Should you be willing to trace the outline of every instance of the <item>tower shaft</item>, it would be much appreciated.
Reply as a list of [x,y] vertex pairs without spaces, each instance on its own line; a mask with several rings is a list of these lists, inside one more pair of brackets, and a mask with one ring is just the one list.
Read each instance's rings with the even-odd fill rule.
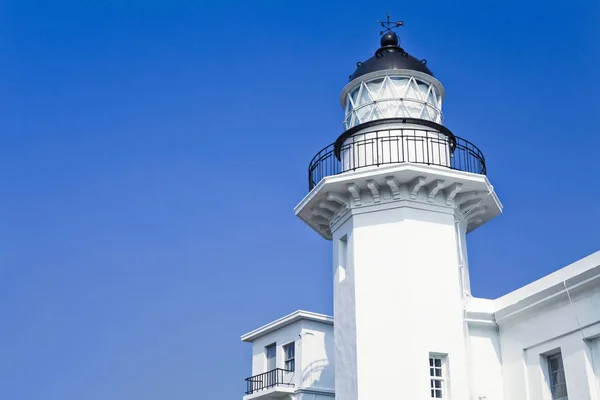
[[[432,385],[439,385],[444,398],[468,399],[470,394],[468,376],[469,361],[464,309],[469,290],[465,240],[466,232],[499,214],[502,207],[485,176],[457,171],[442,167],[402,163],[345,173],[324,178],[298,206],[295,211],[302,219],[309,220],[316,210],[329,208],[330,213],[316,212],[320,219],[327,215],[328,237],[333,241],[336,395],[341,399],[362,400],[388,398],[390,392],[400,390],[403,398],[429,398]],[[432,380],[429,364],[432,358],[440,362],[440,380]]]
[[[429,361],[430,354],[440,355],[452,364],[452,390],[454,398],[468,398],[467,363],[464,334],[462,289],[464,285],[458,250],[459,243],[453,209],[435,210],[420,206],[417,201],[406,201],[387,209],[371,210],[354,214],[333,233],[335,258],[334,299],[336,366],[336,393],[340,399],[381,399],[389,397],[391,382],[400,389],[403,398],[428,398],[430,390]],[[355,383],[349,378],[356,375]]]

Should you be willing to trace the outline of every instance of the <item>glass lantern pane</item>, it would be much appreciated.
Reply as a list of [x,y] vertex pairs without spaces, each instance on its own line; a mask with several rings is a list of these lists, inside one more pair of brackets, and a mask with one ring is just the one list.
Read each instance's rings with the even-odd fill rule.
[[433,108],[434,107],[427,106],[427,112],[431,121],[437,122],[439,119],[439,115],[438,111]]
[[405,98],[416,99],[420,99],[419,94],[419,90],[418,86],[413,78],[411,78],[407,86],[406,94]]
[[[404,103],[404,101],[400,101],[397,110],[396,108],[396,112],[395,116],[398,117],[409,117],[410,115]],[[431,363],[433,363],[433,360],[431,360]]]
[[380,110],[383,114],[384,118],[391,118],[396,117],[396,113],[400,102],[399,100],[385,100],[377,103]]
[[356,125],[355,121],[356,119],[355,113],[354,112],[349,116],[348,117],[346,121],[346,128],[348,129]]
[[370,94],[370,96],[373,100],[377,100],[380,96],[380,91],[383,85],[384,78],[378,78],[367,82],[366,85],[369,90]]
[[399,97],[394,86],[394,85],[389,77],[386,77],[383,83],[379,97],[380,101],[382,99],[395,99]]
[[423,105],[417,101],[405,100],[404,103],[410,117],[416,118],[420,118],[423,109]]
[[346,103],[345,114],[346,116],[350,114],[352,111],[353,107],[351,102],[349,98],[348,99]]
[[351,127],[350,124],[350,119],[346,119],[344,122],[344,129],[346,130],[350,128]]
[[390,77],[391,80],[393,84],[397,94],[401,98],[406,96],[406,92],[408,80],[408,78],[400,77]]
[[372,102],[372,98],[369,95],[368,89],[367,88],[365,84],[363,83],[359,92],[357,100],[355,103],[355,107],[362,105],[368,104]]
[[384,117],[377,104],[376,103],[373,107],[373,109],[372,113],[369,118],[369,121],[380,119],[384,118]]
[[429,107],[425,106],[422,108],[422,112],[420,118],[423,119],[427,120],[431,120],[433,119],[429,112]]
[[356,100],[359,92],[359,90],[361,86],[359,86],[353,90],[350,95],[351,101],[352,99],[353,104],[356,104]]
[[367,121],[369,116],[371,113],[373,106],[371,105],[367,105],[355,111],[356,118],[355,121],[355,125],[362,123]]
[[433,105],[437,107],[438,105],[437,98],[435,95],[435,90],[433,86],[432,86],[429,91],[429,94],[427,100],[428,103]]
[[417,81],[418,91],[418,95],[420,100],[426,101],[428,92],[429,90],[429,85],[423,82],[419,81]]

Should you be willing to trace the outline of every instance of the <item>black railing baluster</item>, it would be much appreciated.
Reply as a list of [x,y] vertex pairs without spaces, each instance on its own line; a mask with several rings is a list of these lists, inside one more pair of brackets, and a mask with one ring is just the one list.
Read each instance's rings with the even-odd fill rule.
[[[309,164],[308,173],[309,190],[311,190],[325,177],[361,168],[396,163],[408,162],[442,166],[457,170],[479,174],[487,174],[484,156],[476,146],[462,138],[445,136],[441,137],[445,133],[424,130],[422,134],[417,134],[416,129],[394,129],[395,135],[390,129],[378,131],[373,131],[348,138],[340,147],[337,156],[335,150],[335,144],[329,145],[316,154]],[[391,145],[395,142],[397,158],[393,159],[393,152]],[[385,145],[390,147],[386,152]],[[385,158],[388,153],[389,159]]]
[[294,385],[291,381],[293,375],[289,376],[284,375],[287,373],[294,372],[281,368],[277,368],[266,372],[252,376],[245,379],[246,383],[246,394],[251,394],[258,391],[267,389],[278,386],[282,386],[293,387]]

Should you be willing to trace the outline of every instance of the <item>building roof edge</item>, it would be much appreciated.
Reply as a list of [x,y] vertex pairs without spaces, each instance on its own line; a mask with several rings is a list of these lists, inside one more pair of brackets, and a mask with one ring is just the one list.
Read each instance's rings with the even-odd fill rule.
[[557,296],[582,285],[600,279],[600,251],[597,251],[548,275],[493,300],[494,306],[494,313],[497,321],[526,310],[535,305],[538,305]]
[[269,333],[301,320],[307,320],[332,325],[333,323],[333,317],[327,315],[301,310],[297,310],[297,311],[264,325],[241,336],[241,340],[245,342],[251,342]]

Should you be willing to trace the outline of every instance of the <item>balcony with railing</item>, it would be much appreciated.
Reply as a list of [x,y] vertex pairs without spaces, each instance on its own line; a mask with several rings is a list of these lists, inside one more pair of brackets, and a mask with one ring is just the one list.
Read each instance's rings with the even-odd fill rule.
[[314,156],[309,165],[308,173],[309,192],[325,177],[365,168],[404,163],[413,163],[437,166],[477,174],[486,174],[486,167],[484,155],[475,145],[464,139],[454,136],[448,130],[446,134],[436,130],[428,130],[424,128],[387,128],[389,129],[371,131],[350,136],[344,139],[342,143],[338,142],[330,144]]
[[294,385],[291,381],[293,376],[289,373],[294,372],[281,368],[277,368],[272,370],[246,378],[246,398],[258,398],[262,394],[269,395],[269,397],[277,397],[278,394],[282,395],[292,393],[294,389]]

